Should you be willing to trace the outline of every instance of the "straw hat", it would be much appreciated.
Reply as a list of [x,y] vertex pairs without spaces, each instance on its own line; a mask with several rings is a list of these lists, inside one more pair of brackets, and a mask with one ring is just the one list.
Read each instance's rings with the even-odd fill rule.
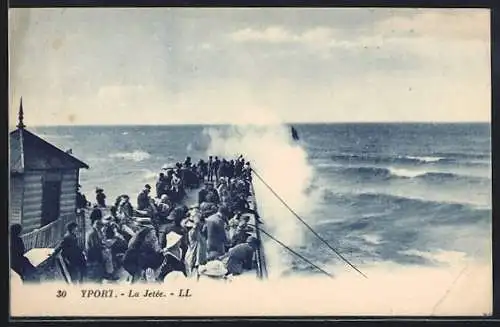
[[165,276],[164,281],[165,282],[172,282],[181,280],[185,280],[187,279],[185,275],[182,272],[178,271],[172,271]]
[[168,249],[174,246],[179,242],[182,237],[182,236],[176,233],[176,232],[170,231],[166,236],[166,247],[164,248]]
[[212,260],[214,261],[210,261],[205,265],[199,266],[199,274],[214,277],[223,277],[227,274],[228,270],[226,268],[223,262],[219,260]]

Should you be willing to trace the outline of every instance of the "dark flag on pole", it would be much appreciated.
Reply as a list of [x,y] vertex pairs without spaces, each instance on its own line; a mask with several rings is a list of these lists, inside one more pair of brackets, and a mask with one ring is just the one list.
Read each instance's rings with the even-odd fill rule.
[[298,141],[299,140],[299,136],[297,131],[292,125],[291,128],[291,132],[292,138],[296,141]]

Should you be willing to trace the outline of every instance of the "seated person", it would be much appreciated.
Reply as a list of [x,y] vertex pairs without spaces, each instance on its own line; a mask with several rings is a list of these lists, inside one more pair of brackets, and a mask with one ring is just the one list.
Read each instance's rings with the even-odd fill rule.
[[252,236],[247,238],[246,242],[237,245],[233,247],[224,255],[218,258],[225,262],[228,273],[226,274],[238,275],[242,273],[246,270],[251,270],[253,267],[253,259],[255,251],[257,250],[260,244],[259,240]]

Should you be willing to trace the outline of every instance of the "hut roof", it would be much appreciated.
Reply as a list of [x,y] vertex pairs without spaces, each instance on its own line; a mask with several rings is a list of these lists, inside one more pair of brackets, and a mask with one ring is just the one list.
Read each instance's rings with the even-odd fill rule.
[[[70,169],[89,168],[87,164],[74,157],[25,129],[22,127],[11,132],[9,136],[10,142],[10,172],[22,173],[26,170]],[[21,130],[23,143],[21,145]]]

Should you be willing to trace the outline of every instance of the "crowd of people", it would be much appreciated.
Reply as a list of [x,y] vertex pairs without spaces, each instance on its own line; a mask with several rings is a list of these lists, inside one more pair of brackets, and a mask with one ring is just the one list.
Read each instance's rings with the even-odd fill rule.
[[[255,264],[255,252],[259,246],[259,240],[251,234],[254,227],[249,225],[250,214],[254,215],[256,222],[260,222],[258,215],[249,205],[248,198],[251,194],[251,165],[241,156],[231,161],[211,156],[206,161],[202,159],[193,165],[190,157],[172,167],[164,167],[158,177],[153,195],[151,185],[146,184],[137,197],[137,204],[133,205],[129,196],[125,194],[119,196],[111,206],[106,205],[106,196],[101,188],[96,189],[96,203],[91,210],[89,218],[92,227],[86,238],[85,248],[79,247],[77,240],[78,225],[70,222],[62,242],[54,249],[54,254],[60,253],[65,261],[72,280],[97,282],[118,280],[127,277],[131,282],[146,281],[160,282],[175,278],[208,278],[225,279],[251,269]],[[79,191],[77,202],[78,209],[86,209],[91,204]],[[200,189],[193,204],[188,202],[188,190]]]

